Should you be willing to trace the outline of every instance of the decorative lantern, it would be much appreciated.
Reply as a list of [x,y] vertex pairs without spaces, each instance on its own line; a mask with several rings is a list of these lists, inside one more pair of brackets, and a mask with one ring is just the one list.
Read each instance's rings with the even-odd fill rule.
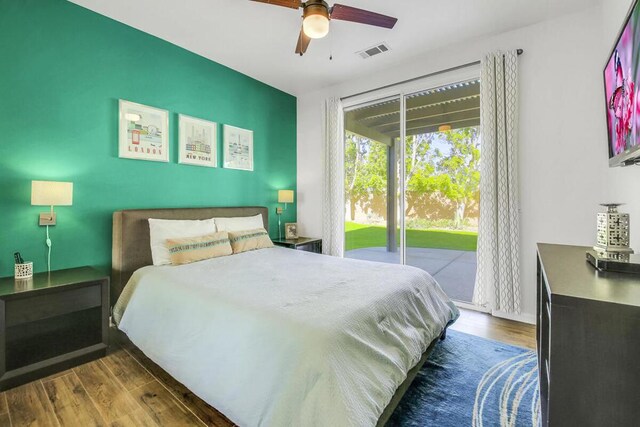
[[622,204],[610,203],[612,204],[600,204],[607,207],[607,212],[597,214],[597,243],[594,247],[595,251],[611,253],[631,253],[635,252],[629,246],[629,226],[630,228],[629,214],[625,213],[619,213],[616,208]]

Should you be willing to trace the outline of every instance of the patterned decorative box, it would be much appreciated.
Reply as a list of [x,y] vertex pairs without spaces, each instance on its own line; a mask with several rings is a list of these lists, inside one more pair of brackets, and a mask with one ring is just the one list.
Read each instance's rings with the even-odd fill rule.
[[625,213],[618,213],[617,208],[618,204],[602,204],[608,208],[607,212],[597,214],[597,243],[594,249],[606,252],[627,252],[632,253],[633,251],[629,246],[629,239],[630,223],[629,214]]

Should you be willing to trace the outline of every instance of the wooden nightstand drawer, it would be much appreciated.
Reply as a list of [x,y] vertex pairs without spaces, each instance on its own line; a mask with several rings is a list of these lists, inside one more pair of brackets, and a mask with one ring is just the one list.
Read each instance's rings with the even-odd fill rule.
[[17,281],[12,277],[0,279],[0,391],[43,377],[104,356],[108,345],[109,307],[109,277],[89,266],[36,274],[29,280]]
[[100,283],[97,282],[90,285],[48,294],[44,295],[25,296],[20,298],[12,299],[5,302],[5,314],[6,328],[27,322],[31,322],[73,312],[100,306],[102,304]]
[[297,239],[285,239],[281,240],[277,239],[274,239],[273,242],[276,246],[286,247],[292,249],[322,254],[322,239],[314,238],[301,237]]
[[311,243],[307,244],[298,245],[296,248],[298,250],[310,252],[317,252],[315,244]]

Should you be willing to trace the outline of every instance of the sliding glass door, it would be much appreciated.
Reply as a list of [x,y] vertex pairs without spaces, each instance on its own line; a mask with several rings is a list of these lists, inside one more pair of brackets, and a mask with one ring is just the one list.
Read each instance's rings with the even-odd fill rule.
[[477,233],[479,211],[480,149],[480,103],[479,80],[475,78],[359,105],[345,110],[345,253],[346,257],[411,265],[425,270],[435,277],[448,295],[454,300],[471,303],[475,281]]
[[344,117],[345,141],[345,256],[349,257],[393,263],[401,263],[399,214],[400,190],[399,186],[401,145],[400,140],[400,97],[393,97],[345,111]]
[[472,301],[476,270],[476,252],[479,211],[480,149],[479,133],[480,117],[480,96],[478,80],[471,80],[413,94],[406,97],[406,115],[405,184],[406,264],[424,269],[434,277],[452,299],[468,303]]

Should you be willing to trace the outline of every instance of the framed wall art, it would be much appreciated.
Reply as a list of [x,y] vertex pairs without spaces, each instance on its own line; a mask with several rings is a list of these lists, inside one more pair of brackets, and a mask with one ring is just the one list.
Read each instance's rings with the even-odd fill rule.
[[243,129],[227,125],[224,125],[224,168],[253,171],[254,167],[253,162],[253,131]]
[[168,111],[123,100],[119,100],[119,157],[133,159],[165,162],[169,162],[169,128]]
[[297,223],[285,223],[285,239],[289,240],[290,239],[298,239],[298,228]]
[[179,163],[193,165],[209,167],[217,167],[217,123],[180,114],[179,117]]

